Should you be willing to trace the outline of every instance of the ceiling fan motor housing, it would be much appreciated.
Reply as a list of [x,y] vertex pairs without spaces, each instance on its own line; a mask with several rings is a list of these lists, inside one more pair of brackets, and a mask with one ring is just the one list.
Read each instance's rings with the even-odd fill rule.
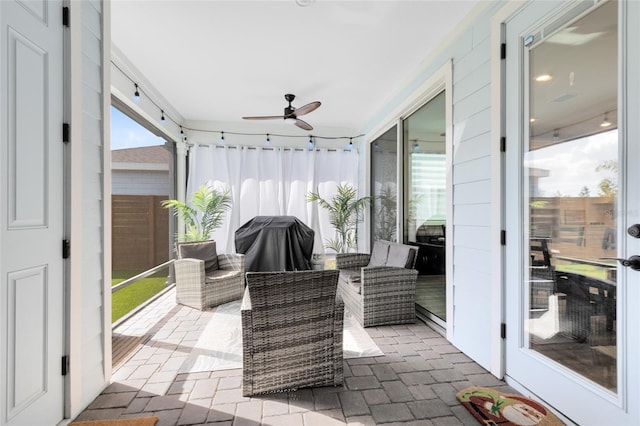
[[295,95],[291,94],[285,94],[285,96],[284,96],[286,100],[289,104],[289,106],[284,108],[284,115],[286,119],[294,114],[295,109],[291,104],[295,98]]

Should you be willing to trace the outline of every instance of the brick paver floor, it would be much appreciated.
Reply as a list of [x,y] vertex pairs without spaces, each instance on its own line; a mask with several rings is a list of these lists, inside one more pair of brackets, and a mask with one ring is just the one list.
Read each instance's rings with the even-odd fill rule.
[[147,336],[146,342],[113,372],[112,382],[75,420],[86,420],[154,416],[159,416],[159,426],[187,425],[294,425],[309,426],[398,424],[431,425],[474,425],[479,424],[455,398],[456,391],[469,386],[495,387],[509,393],[517,393],[466,356],[439,334],[422,323],[369,328],[365,329],[383,352],[384,356],[344,360],[345,381],[342,387],[320,387],[255,397],[243,397],[241,390],[242,369],[182,374],[177,373],[215,311],[201,311],[175,304],[175,292],[171,290],[113,331],[114,335]]

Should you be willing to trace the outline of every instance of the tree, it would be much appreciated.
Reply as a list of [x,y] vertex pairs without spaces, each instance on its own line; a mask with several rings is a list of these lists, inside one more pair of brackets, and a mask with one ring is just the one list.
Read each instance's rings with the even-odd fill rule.
[[220,191],[207,184],[203,184],[194,193],[189,204],[176,200],[166,200],[161,203],[164,208],[173,208],[173,215],[183,218],[186,228],[186,233],[179,240],[187,242],[190,241],[201,241],[209,239],[212,233],[221,226],[226,212],[231,206],[231,198],[228,190]]
[[375,219],[375,238],[390,241],[395,240],[397,227],[396,223],[397,217],[397,201],[395,193],[391,185],[384,185],[381,189],[377,197],[380,203],[374,202],[376,218]]
[[586,186],[583,186],[578,194],[579,197],[588,197],[590,196],[590,192],[589,188],[585,185]]
[[608,197],[615,197],[617,194],[617,178],[618,164],[617,160],[606,160],[599,164],[596,168],[596,172],[600,172],[605,171],[611,172],[612,176],[608,177],[604,177],[598,184],[599,190],[600,188],[599,196]]
[[364,209],[375,197],[373,196],[368,196],[357,198],[357,190],[348,184],[340,184],[337,188],[337,192],[331,200],[327,201],[320,196],[319,191],[315,192],[309,192],[307,195],[307,202],[317,202],[319,206],[327,210],[329,214],[329,221],[336,231],[337,235],[335,238],[325,240],[325,248],[332,249],[338,253],[346,253],[351,249],[357,247],[357,225]]
[[600,188],[599,196],[604,197],[614,197],[617,192],[617,186],[610,178],[606,177],[601,180],[598,184],[599,190]]

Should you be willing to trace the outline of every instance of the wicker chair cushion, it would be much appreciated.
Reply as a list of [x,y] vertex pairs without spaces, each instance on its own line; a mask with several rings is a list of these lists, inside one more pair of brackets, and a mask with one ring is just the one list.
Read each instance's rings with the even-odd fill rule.
[[406,245],[400,244],[390,244],[388,257],[386,262],[386,266],[400,267],[407,268],[411,268],[413,261],[412,255],[410,258],[411,251],[411,247]]
[[206,282],[218,280],[219,279],[235,277],[235,276],[242,275],[242,272],[237,270],[227,270],[217,269],[219,270],[210,271],[205,274],[205,280]]
[[389,252],[389,242],[381,240],[375,240],[374,244],[369,262],[367,266],[384,266],[387,264],[387,260]]
[[187,258],[203,260],[205,263],[205,274],[208,275],[212,272],[218,270],[218,260],[215,241],[210,240],[206,241],[183,243],[179,243],[177,246],[178,255],[180,259],[185,259]]
[[341,269],[339,276],[339,280],[349,285],[355,290],[357,294],[361,294],[361,273],[360,269]]

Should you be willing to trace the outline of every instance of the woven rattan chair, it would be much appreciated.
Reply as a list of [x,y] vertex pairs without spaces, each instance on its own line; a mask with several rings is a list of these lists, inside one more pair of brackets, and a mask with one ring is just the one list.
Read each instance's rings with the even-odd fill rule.
[[205,310],[241,298],[244,291],[244,254],[216,254],[216,244],[213,240],[189,243],[177,243],[176,248],[178,259],[174,262],[176,286],[176,299],[177,303],[192,307],[201,310]]
[[293,390],[304,387],[325,386],[340,386],[343,382],[343,323],[344,305],[337,294],[338,270],[318,270],[314,271],[252,272],[246,274],[247,287],[241,307],[243,350],[243,396]]
[[374,247],[371,254],[357,253],[336,254],[336,268],[340,270],[339,291],[346,308],[363,327],[394,324],[415,323],[415,291],[418,272],[414,269],[417,256],[417,247],[379,240],[374,243]]

